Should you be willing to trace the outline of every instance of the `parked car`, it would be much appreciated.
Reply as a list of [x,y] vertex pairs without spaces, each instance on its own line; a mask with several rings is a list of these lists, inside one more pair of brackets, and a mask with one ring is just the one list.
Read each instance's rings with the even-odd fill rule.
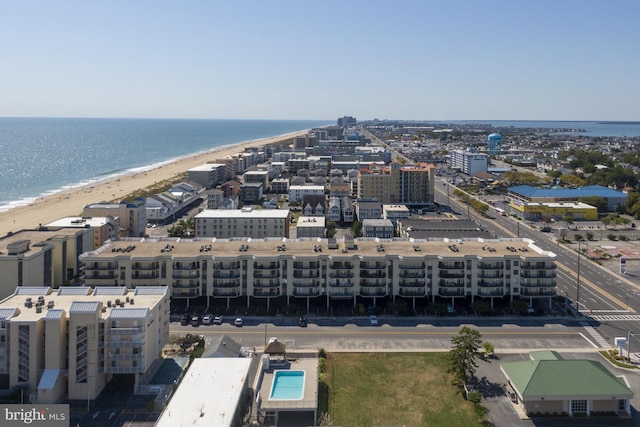
[[200,325],[200,316],[198,315],[193,315],[191,318],[191,325],[196,327]]
[[302,327],[307,327],[307,321],[305,316],[300,316],[298,323],[299,326]]
[[221,325],[223,322],[223,316],[221,315],[216,315],[214,318],[213,323],[219,325]]
[[213,319],[213,315],[211,314],[205,314],[202,318],[202,324],[204,324],[208,325],[212,323]]
[[185,313],[181,318],[181,325],[188,325],[191,319],[191,315],[187,313]]
[[371,326],[378,326],[378,320],[376,315],[371,315],[369,318]]
[[548,233],[552,231],[551,228],[552,227],[541,227],[540,230],[542,232],[546,232]]
[[242,327],[243,325],[243,318],[241,317],[236,317],[234,321],[234,325],[238,327]]
[[270,337],[268,341],[268,344],[270,344],[274,342],[277,342],[278,341],[277,337]]

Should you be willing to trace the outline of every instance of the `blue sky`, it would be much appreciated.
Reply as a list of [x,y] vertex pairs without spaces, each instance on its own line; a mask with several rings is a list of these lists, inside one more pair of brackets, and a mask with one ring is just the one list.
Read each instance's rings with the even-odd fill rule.
[[0,0],[0,116],[123,117],[290,119],[332,119],[349,114],[359,119],[494,120],[640,120],[640,1],[563,0],[405,1],[316,1],[186,1],[22,1]]

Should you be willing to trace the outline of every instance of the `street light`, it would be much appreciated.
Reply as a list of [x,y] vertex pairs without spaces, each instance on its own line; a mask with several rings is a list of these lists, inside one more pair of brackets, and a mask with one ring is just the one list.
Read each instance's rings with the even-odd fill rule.
[[631,338],[631,337],[637,335],[630,332],[632,331],[628,331],[627,342],[627,358],[630,363],[631,361],[630,356]]

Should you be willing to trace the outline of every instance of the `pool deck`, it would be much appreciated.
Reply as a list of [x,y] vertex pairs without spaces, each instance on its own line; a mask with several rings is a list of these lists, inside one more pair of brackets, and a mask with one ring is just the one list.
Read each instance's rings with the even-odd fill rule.
[[[260,371],[262,378],[259,394],[261,399],[260,409],[270,411],[307,411],[317,409],[318,393],[318,361],[316,357],[301,357],[283,364],[277,364],[269,369]],[[280,370],[304,371],[305,375],[303,397],[299,400],[269,400],[269,398],[274,378],[274,372]],[[263,367],[261,363],[260,369]]]

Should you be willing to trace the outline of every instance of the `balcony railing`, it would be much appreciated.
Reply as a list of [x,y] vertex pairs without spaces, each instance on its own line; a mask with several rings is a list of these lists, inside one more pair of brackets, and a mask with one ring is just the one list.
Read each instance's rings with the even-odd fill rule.
[[418,264],[412,264],[408,263],[404,264],[402,263],[398,265],[400,269],[409,270],[423,269],[425,268],[425,264],[424,263]]
[[484,288],[499,287],[503,287],[504,283],[504,282],[500,280],[496,281],[488,281],[482,280],[477,282],[478,287]]
[[272,263],[254,263],[252,267],[256,270],[269,270],[280,269],[280,264],[275,262],[270,262]]
[[117,270],[118,268],[118,264],[117,262],[107,263],[97,263],[93,263],[85,264],[85,267],[87,271],[92,270]]
[[385,269],[386,265],[383,263],[376,263],[360,262],[360,269],[362,270],[366,270],[370,269],[377,270]]
[[480,278],[501,278],[504,276],[502,271],[479,271],[478,276]]
[[341,298],[348,297],[353,297],[354,295],[354,291],[352,290],[341,290],[333,289],[329,291],[329,295],[332,297],[343,297]]
[[386,295],[386,290],[387,289],[383,288],[382,288],[360,287],[360,295],[363,296],[382,296]]
[[439,262],[438,267],[438,268],[443,269],[457,269],[461,270],[465,268],[465,267],[464,263],[460,262],[453,262],[449,263],[445,262]]
[[235,270],[240,268],[240,263],[238,262],[215,262],[212,267],[216,270]]
[[141,326],[137,327],[113,327],[109,329],[108,330],[110,334],[115,335],[136,335],[142,333],[145,329]]
[[132,266],[132,271],[141,270],[154,270],[159,268],[159,263],[155,262],[151,262],[153,263],[133,263]]
[[336,280],[334,281],[329,281],[329,286],[332,287],[353,287],[354,285],[354,283],[352,281],[348,280]]
[[319,262],[305,262],[297,261],[293,263],[293,268],[296,269],[305,269],[303,270],[309,269],[314,270],[312,269],[317,269],[321,266]]
[[439,276],[440,278],[449,279],[461,279],[465,277],[465,276],[464,272],[456,273],[452,273],[444,271],[440,271]]
[[263,280],[257,279],[253,281],[253,284],[254,288],[269,288],[280,287],[281,282],[277,280]]
[[199,270],[174,270],[172,274],[172,278],[175,279],[195,279],[199,278],[200,274]]
[[144,364],[140,366],[120,367],[109,367],[105,366],[104,369],[104,373],[118,374],[122,374],[141,373],[145,372],[145,368]]
[[107,360],[144,360],[145,356],[145,352],[140,352],[135,354],[131,353],[124,354],[108,353],[104,355],[104,359]]
[[178,270],[183,271],[200,270],[200,263],[198,262],[174,262],[172,267],[174,271]]
[[293,282],[293,286],[296,287],[317,287],[321,284],[320,280],[316,280],[314,279],[312,280],[294,280]]
[[213,291],[213,296],[216,297],[237,297],[241,295],[240,290],[238,289],[224,289],[214,288]]
[[463,280],[445,280],[441,279],[438,283],[438,286],[443,287],[464,287],[465,285]]
[[258,288],[260,289],[254,289],[253,296],[258,297],[276,297],[280,295],[280,290],[278,289],[262,289]]
[[538,263],[523,262],[522,264],[521,262],[521,269],[525,269],[544,270],[556,269],[557,267],[555,264],[542,262]]
[[464,296],[465,290],[460,288],[446,288],[440,287],[437,293],[441,296]]
[[222,280],[224,279],[214,279],[213,282],[213,287],[216,288],[230,288],[239,287],[240,285],[240,280],[236,279]]
[[537,270],[538,271],[534,270],[529,271],[525,270],[521,272],[520,277],[523,278],[530,278],[537,279],[535,278],[544,279],[551,279],[556,277],[556,275],[555,271]]
[[388,284],[387,283],[385,279],[361,279],[360,282],[360,286],[371,287],[384,287]]
[[383,270],[372,270],[374,271],[368,270],[361,270],[360,273],[360,277],[363,278],[385,278],[387,273]]
[[552,280],[545,281],[533,280],[523,280],[520,284],[521,287],[533,288],[536,287],[545,288],[556,287],[556,282]]
[[140,347],[144,346],[146,340],[142,339],[135,339],[131,340],[112,340],[106,341],[105,347],[112,348],[120,347],[125,348]]
[[477,295],[482,296],[498,296],[500,297],[504,295],[504,293],[502,289],[481,288],[477,290]]
[[404,287],[422,287],[426,286],[424,280],[402,280],[398,283],[401,288]]
[[141,273],[137,271],[136,271],[132,273],[131,278],[133,280],[155,279],[159,279],[160,275],[159,273],[155,271],[151,271],[147,273]]
[[425,272],[423,271],[418,271],[412,270],[414,271],[400,271],[399,276],[401,278],[424,278],[425,276]]
[[537,297],[546,297],[555,296],[557,292],[556,291],[555,289],[543,290],[538,289],[540,288],[531,288],[533,289],[527,288],[521,288],[520,293],[520,295],[524,296]]
[[223,271],[217,270],[213,272],[213,277],[214,279],[221,278],[239,278],[241,273],[233,270]]
[[491,270],[500,270],[504,269],[504,263],[500,262],[499,263],[495,263],[479,262],[477,265],[478,269]]
[[352,271],[348,271],[346,272],[333,272],[329,273],[329,277],[332,278],[352,278],[354,277],[354,273]]
[[174,281],[171,286],[175,289],[199,289],[200,287],[200,282],[196,281],[192,283],[183,283],[178,281]]
[[293,291],[293,296],[310,297],[314,297],[319,295],[319,288],[294,288]]
[[334,263],[330,264],[329,268],[335,270],[345,270],[343,269],[351,270],[354,268],[354,264],[349,262],[350,263],[335,262],[337,263]]
[[315,270],[294,270],[293,275],[294,278],[318,278],[321,276],[320,275],[319,271]]
[[86,276],[85,274],[86,279],[101,279],[99,280],[106,279],[114,279],[116,278],[116,274],[112,271],[103,273],[102,274],[96,271],[87,271]]
[[254,278],[273,278],[280,277],[280,271],[278,270],[273,270],[269,271],[267,270],[263,270],[261,271],[256,271],[253,275]]
[[399,295],[402,296],[417,297],[421,297],[426,295],[426,291],[423,287],[422,289],[418,288],[409,288],[411,289],[404,288],[400,288],[399,291]]

